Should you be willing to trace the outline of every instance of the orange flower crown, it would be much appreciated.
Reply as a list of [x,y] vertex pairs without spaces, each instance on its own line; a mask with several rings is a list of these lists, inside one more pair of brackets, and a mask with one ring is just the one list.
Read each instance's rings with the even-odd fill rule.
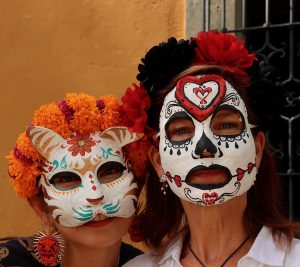
[[[97,99],[92,95],[71,93],[66,95],[65,99],[57,103],[52,103],[44,105],[35,111],[33,119],[31,123],[32,126],[40,126],[51,129],[59,134],[64,138],[69,138],[74,131],[80,134],[91,132],[102,131],[110,127],[123,125],[120,110],[120,106],[116,97],[112,96],[104,96]],[[25,131],[19,135],[14,148],[7,157],[9,162],[8,171],[12,185],[18,196],[26,199],[38,194],[37,179],[41,174],[43,159],[33,146]],[[126,157],[132,164],[131,168],[136,178],[142,183],[144,176],[147,161],[148,140],[142,139],[126,146],[124,150]],[[132,145],[138,148],[138,153],[135,149],[130,149]]]

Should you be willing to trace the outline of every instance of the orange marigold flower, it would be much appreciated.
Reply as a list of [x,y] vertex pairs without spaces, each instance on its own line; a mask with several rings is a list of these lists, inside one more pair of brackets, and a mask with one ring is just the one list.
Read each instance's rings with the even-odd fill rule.
[[89,153],[91,152],[91,147],[96,145],[96,142],[90,137],[90,133],[86,133],[83,135],[78,134],[80,133],[74,133],[76,134],[72,134],[69,141],[66,142],[72,146],[68,148],[68,151],[72,152],[72,156],[77,156],[79,152],[81,156],[84,156],[86,152]]
[[67,103],[75,112],[82,109],[92,110],[96,110],[96,98],[93,96],[82,93],[79,94],[75,93],[70,93],[66,95],[65,99]]
[[99,111],[95,110],[82,109],[80,110],[75,112],[74,115],[74,119],[70,121],[70,127],[73,132],[77,131],[78,132],[82,134],[85,132],[94,132],[98,130],[98,122],[100,118],[100,114]]
[[111,127],[119,125],[120,123],[119,103],[117,98],[111,95],[107,96],[105,96],[100,98],[100,100],[102,100],[104,104],[104,108],[102,109],[101,110],[101,118],[99,122],[99,128],[100,130],[104,130]]
[[34,125],[42,126],[43,127],[48,128],[56,132],[65,138],[70,136],[71,134],[69,127],[64,115],[59,108],[56,103],[52,103],[41,106],[35,113],[34,116],[32,123]]
[[39,165],[36,161],[32,165],[24,164],[20,161],[14,157],[13,152],[10,152],[9,156],[7,158],[9,162],[8,172],[12,179],[10,179],[16,193],[19,197],[24,198],[29,198],[37,194],[39,190],[36,185],[36,178],[41,175],[41,171],[39,169]]
[[36,151],[27,135],[26,136],[26,132],[22,132],[24,133],[20,134],[17,140],[16,144],[19,151],[26,157],[31,159],[35,161],[37,160],[41,160],[41,158],[40,154]]
[[67,94],[66,99],[68,106],[74,110],[74,118],[70,121],[69,125],[71,130],[75,132],[76,131],[82,134],[86,132],[94,132],[98,130],[98,123],[100,119],[100,112],[96,105],[96,98],[82,93],[80,94]]

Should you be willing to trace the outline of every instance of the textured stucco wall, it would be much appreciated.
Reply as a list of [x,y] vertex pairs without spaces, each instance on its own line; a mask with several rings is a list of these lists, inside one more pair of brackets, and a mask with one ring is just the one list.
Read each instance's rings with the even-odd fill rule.
[[1,129],[0,136],[1,146],[0,166],[1,170],[0,191],[0,236],[15,235],[27,235],[33,233],[40,228],[40,223],[27,205],[26,201],[17,199],[11,188],[7,178],[6,161],[4,157],[13,146],[18,134],[23,131],[32,118],[33,111],[42,104],[61,99],[65,93],[70,91],[79,92],[83,91],[97,96],[109,93],[115,93],[119,96],[135,79],[136,67],[142,55],[154,44],[166,39],[170,36],[183,37],[185,25],[185,0],[74,0],[70,1],[52,0],[0,0],[1,11],[0,22],[0,73]]

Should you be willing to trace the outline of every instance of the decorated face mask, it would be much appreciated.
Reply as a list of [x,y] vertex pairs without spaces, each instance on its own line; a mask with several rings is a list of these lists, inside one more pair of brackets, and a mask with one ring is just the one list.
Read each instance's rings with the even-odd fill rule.
[[63,138],[52,130],[45,128],[36,126],[29,129],[29,135],[32,143],[38,152],[42,155],[45,160],[41,177],[40,182],[48,208],[54,219],[64,226],[73,227],[81,225],[92,220],[98,215],[97,219],[103,219],[109,217],[129,217],[134,214],[137,199],[136,194],[137,188],[137,184],[122,152],[122,147],[141,138],[143,134],[130,133],[126,127],[113,127],[101,132],[97,132],[93,134],[87,133],[84,135],[79,135],[75,133],[68,139]]
[[206,75],[204,76],[187,76],[178,81],[176,86],[165,98],[160,117],[160,140],[159,147],[162,167],[171,190],[181,198],[199,205],[210,205],[219,204],[244,193],[253,185],[256,176],[255,159],[256,155],[254,139],[250,129],[252,127],[249,123],[245,104],[235,89],[219,75]]

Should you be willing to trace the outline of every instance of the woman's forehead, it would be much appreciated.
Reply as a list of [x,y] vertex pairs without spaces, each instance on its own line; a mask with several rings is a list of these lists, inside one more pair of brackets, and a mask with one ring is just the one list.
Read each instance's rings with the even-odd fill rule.
[[[195,119],[201,122],[205,120],[215,113],[217,109],[228,107],[234,109],[239,110],[246,118],[247,112],[245,104],[242,98],[235,88],[221,76],[217,75],[198,75],[196,76],[186,76],[180,79],[177,84],[166,96],[162,107],[161,114],[167,119],[175,113],[185,111]],[[224,117],[226,114],[230,114],[230,110],[224,112]]]

